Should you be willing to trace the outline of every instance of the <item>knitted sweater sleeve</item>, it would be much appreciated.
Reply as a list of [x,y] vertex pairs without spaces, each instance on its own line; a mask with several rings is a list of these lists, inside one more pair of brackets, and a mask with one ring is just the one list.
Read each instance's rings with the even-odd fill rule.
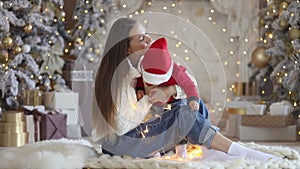
[[120,96],[115,102],[115,103],[117,110],[116,121],[117,125],[116,128],[116,132],[118,135],[122,135],[126,133],[132,129],[136,127],[141,123],[142,123],[144,119],[147,115],[152,104],[149,103],[149,99],[147,95],[143,96],[138,102],[137,99],[135,89],[136,82],[136,78],[140,75],[136,69],[132,69],[134,70],[130,71],[128,77],[125,77],[122,83],[122,89],[119,94],[120,94]]

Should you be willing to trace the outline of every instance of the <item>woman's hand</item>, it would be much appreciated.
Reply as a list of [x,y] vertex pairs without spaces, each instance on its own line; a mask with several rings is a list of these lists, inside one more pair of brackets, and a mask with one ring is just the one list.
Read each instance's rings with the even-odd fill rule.
[[153,86],[146,88],[146,95],[148,91],[149,101],[152,103],[157,103],[155,102],[162,103],[166,103],[169,99],[171,96],[176,94],[176,90],[175,85],[170,85],[172,86],[157,87]]

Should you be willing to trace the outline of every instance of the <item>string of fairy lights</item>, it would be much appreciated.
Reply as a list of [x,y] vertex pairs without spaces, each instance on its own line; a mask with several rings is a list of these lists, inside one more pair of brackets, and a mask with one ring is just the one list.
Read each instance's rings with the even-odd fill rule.
[[[172,1],[166,5],[161,6],[161,11],[157,12],[167,12],[171,10],[176,13],[176,15],[182,16],[184,12],[181,8],[182,2],[180,1]],[[229,51],[224,51],[224,53],[217,53],[217,55],[228,55],[228,57],[235,57],[238,52],[236,52],[237,48],[238,47],[234,46],[237,42],[235,37],[231,37],[227,35],[229,38],[228,42],[230,43],[227,49]],[[221,31],[221,33],[225,34],[229,33],[226,27],[218,28],[219,26],[216,19],[214,15],[216,12],[212,6],[208,13],[207,19],[210,23],[216,27],[216,29]],[[134,17],[134,15],[144,14],[146,11],[146,9],[149,9],[156,4],[160,2],[152,1],[147,1],[145,6],[141,9],[138,10],[133,13],[128,15],[128,17]],[[74,42],[69,42],[65,49],[65,53],[68,54],[74,43],[80,44],[78,47],[80,51],[83,45],[84,45],[84,41],[80,38],[76,38]],[[231,84],[228,89],[221,89],[221,93],[227,93],[227,102],[228,101],[232,100],[232,94],[228,94],[228,91],[232,93],[234,92],[235,84]],[[222,112],[223,110],[222,106],[223,106],[220,102],[216,102],[214,106],[212,106],[211,112]],[[185,54],[183,59],[187,62],[191,60],[188,54],[190,51],[186,48],[182,48],[182,53]],[[231,69],[232,63],[225,58],[223,64],[226,69]],[[175,44],[175,48],[179,49],[184,46],[183,42],[179,41]],[[121,1],[121,8],[129,8],[126,1]],[[171,35],[176,39],[178,36],[174,30],[170,30]],[[241,57],[236,57],[236,65],[238,68],[241,63],[239,59]],[[240,73],[236,72],[234,77],[239,78],[240,77]],[[149,20],[144,20],[143,22],[145,25],[148,24]],[[100,44],[100,50],[103,50],[104,44]],[[243,51],[243,55],[247,56],[248,52],[247,51]],[[83,27],[79,25],[76,29],[80,30]],[[89,15],[89,11],[85,10],[85,14]],[[249,39],[245,38],[245,43],[247,43]],[[75,21],[79,16],[74,16]],[[84,3],[91,3],[88,0]],[[107,34],[104,30],[102,34]],[[103,12],[105,9],[99,9]],[[68,33],[71,33],[71,30],[68,30]],[[176,57],[176,53],[174,53],[173,56]],[[186,22],[190,22],[188,18]],[[104,19],[102,22],[105,23]],[[94,59],[89,60],[93,61]]]
[[[182,3],[181,1],[177,2],[173,1],[166,5],[161,6],[161,11],[158,12],[168,12],[170,8],[171,9],[177,14],[175,15],[183,16],[183,12],[181,8],[179,7],[183,4]],[[214,15],[216,11],[215,11],[212,6],[208,13],[207,19],[211,24],[215,26],[217,30],[220,30],[222,34],[227,34],[228,32],[226,27],[218,28],[219,26],[216,20]],[[231,45],[226,45],[231,47],[232,48],[227,48],[228,51],[224,51],[224,53],[220,54],[218,51],[217,55],[229,55],[228,57],[235,57],[236,53],[235,51],[237,50],[234,43],[236,43],[236,38],[230,36],[228,41]],[[214,113],[223,111],[223,105],[219,102],[217,101],[214,105],[210,107],[210,112]],[[185,48],[182,48],[183,52],[182,53],[186,54],[183,59],[187,62],[191,60],[189,55],[188,57],[189,50]],[[229,89],[221,89],[221,93],[226,93],[228,90],[233,93],[234,91],[235,86],[234,84],[229,86]],[[222,64],[226,67],[224,68],[230,69],[230,67],[231,63],[225,58]],[[145,9],[141,9],[140,11],[137,11],[133,14],[129,15],[129,17],[133,17],[133,15],[139,15],[139,13],[143,14],[145,11]],[[180,47],[184,46],[182,41],[178,40],[179,41],[175,44],[175,48],[179,49]],[[148,7],[145,8],[149,8],[154,5],[155,2],[150,1],[146,2]],[[178,36],[174,30],[170,30],[171,34],[177,39]],[[241,62],[239,61],[239,57],[236,57],[237,58],[236,65],[239,66]],[[237,71],[235,75],[237,79],[238,78],[240,77],[240,73],[238,72]],[[226,100],[228,101],[232,100],[232,99],[229,94]],[[243,52],[243,53],[246,57],[247,53],[248,52],[244,51]],[[144,24],[146,24],[149,22],[146,20],[144,20]],[[245,42],[247,43],[249,39],[245,38]],[[172,55],[175,57],[178,55],[174,54]],[[190,22],[189,18],[186,22]],[[124,8],[127,5],[123,5]],[[177,10],[176,9],[175,11],[176,7],[178,7]]]
[[[233,80],[237,81],[241,80],[242,76],[246,77],[245,76],[243,70],[241,73],[241,69],[247,69],[247,65],[241,65],[244,64],[241,59],[244,58],[249,57],[252,49],[237,47],[240,46],[247,46],[250,41],[249,35],[244,35],[244,37],[238,39],[238,38],[230,36],[230,32],[226,26],[221,27],[217,20],[215,14],[218,12],[211,5],[209,11],[207,15],[207,19],[211,25],[215,26],[217,31],[218,29],[223,35],[224,33],[224,37],[228,37],[228,41],[227,48],[222,48],[227,51],[220,51],[223,49],[216,49],[220,52],[217,53],[218,56],[223,56],[222,63],[227,70],[232,69],[232,67],[237,67],[236,72],[234,75],[235,79]],[[176,13],[176,15],[182,16],[183,12],[184,12],[181,8],[182,2],[173,0],[167,5],[161,6],[161,12],[167,12],[171,10]],[[150,8],[158,2],[151,0],[147,0],[144,7],[128,15],[128,17],[134,17],[134,15],[145,14],[146,10]],[[229,85],[227,89],[221,89],[221,93],[227,93],[226,101],[234,100],[235,91],[236,87],[236,83]],[[77,47],[80,48],[84,45],[84,41],[80,38],[76,38],[74,42],[69,42],[64,52],[68,54],[74,43],[81,44]],[[223,111],[223,106],[220,102],[216,102],[210,109],[210,112],[215,113]],[[189,56],[189,49],[184,48],[182,53],[185,53],[184,58],[187,62],[191,60]],[[128,6],[125,1],[120,1],[119,7],[126,9]],[[175,48],[179,49],[184,46],[183,42],[179,41],[175,44]],[[171,35],[176,39],[178,36],[174,30],[170,30]],[[260,37],[259,40],[267,44],[267,39]],[[104,44],[99,44],[99,50],[103,50]],[[144,19],[143,24],[147,25],[149,21]],[[147,127],[144,132],[140,133],[144,136],[147,132]],[[235,58],[235,61],[231,62],[229,58]],[[88,16],[89,11],[85,9],[85,12]],[[104,31],[103,30],[102,34],[104,35],[108,32]],[[267,37],[272,38],[271,32]],[[82,27],[78,25],[77,29],[82,29]],[[92,34],[88,32],[87,36],[92,36]],[[173,56],[175,57],[178,55],[174,52]],[[100,12],[105,12],[101,7]],[[75,21],[79,16],[74,16]],[[105,20],[100,21],[105,25]],[[85,3],[90,3],[90,1],[86,0]],[[120,10],[115,7],[114,10]],[[68,33],[71,33],[71,30],[68,30]],[[190,22],[188,18],[186,22]],[[94,61],[93,57],[90,61]],[[298,131],[299,136],[300,135],[300,131]],[[264,91],[261,91],[263,95]],[[268,2],[270,0],[265,0]],[[112,4],[115,6],[117,4]],[[243,45],[239,45],[242,43]],[[90,49],[91,51],[94,49]]]
[[[2,39],[0,43],[1,44],[0,49],[0,59],[1,65],[6,75],[10,69],[17,70],[21,65],[16,64],[12,65],[11,63],[14,57],[21,54],[27,54],[31,55],[34,59],[41,55],[37,52],[32,52],[32,47],[28,44],[19,44],[16,38],[13,37],[15,32],[10,33],[9,30],[7,32],[3,32],[5,36]],[[38,5],[34,4],[32,8],[31,12],[35,12],[37,10],[46,14],[54,11],[55,17],[51,18],[46,18],[50,20],[45,21],[45,20],[41,18],[37,19],[33,24],[28,22],[23,24],[23,26],[21,21],[20,23],[21,25],[16,25],[21,27],[22,34],[28,35],[34,32],[38,28],[45,24],[47,22],[52,20],[53,24],[57,24],[58,21],[65,22],[66,20],[64,10],[63,12],[64,5],[58,6],[54,5],[54,3],[43,3],[42,5]],[[43,79],[43,75],[36,76],[36,73],[30,72],[31,73],[28,77],[38,83]],[[48,42],[49,46],[53,46],[55,42],[52,40],[59,36],[59,32],[55,31],[49,38]],[[49,50],[47,55],[47,59],[53,56],[55,51]],[[46,71],[54,65],[45,65],[44,68]],[[42,84],[47,88],[51,86],[50,82]],[[19,100],[19,95],[14,96],[14,100]],[[51,79],[52,79],[52,74],[44,75]],[[0,8],[2,8],[5,2],[0,2]],[[7,16],[4,18],[8,21],[10,18]],[[13,5],[13,3],[9,3],[9,7]],[[25,65],[24,68],[25,70],[28,69]],[[3,98],[4,93],[2,93]]]
[[[272,10],[266,11],[265,16],[269,18],[275,16],[277,17],[281,15],[284,10],[288,7],[288,2],[286,1],[279,1],[277,2],[279,7],[277,8],[276,9],[275,3],[271,0],[265,0],[267,7],[271,9]],[[274,40],[274,36],[272,31],[267,31],[270,30],[272,26],[264,21],[263,17],[262,16],[259,22],[260,26],[263,29],[268,30],[264,33],[261,33],[259,38],[259,42],[265,45],[270,43],[270,42]],[[288,27],[290,40],[290,44],[295,44],[294,40],[295,40],[300,37],[300,30],[296,28],[290,27],[289,28],[286,20],[282,19],[278,22],[278,26],[283,29],[285,29]],[[282,84],[283,79],[284,75],[285,77],[289,76],[289,72],[284,71],[286,72],[277,72],[277,76],[276,79],[278,84]],[[289,48],[290,49],[285,51],[287,56],[289,56],[296,52],[300,53],[300,50],[296,51],[293,51],[293,49]],[[291,91],[287,91],[290,96],[292,99],[294,94],[295,96],[295,92]],[[260,90],[261,95],[265,95],[267,94],[265,90]],[[296,67],[300,67],[299,66],[298,60],[295,60],[294,63]],[[266,83],[268,82],[268,78],[266,76],[263,80],[265,84]],[[297,101],[294,101],[293,104],[294,107],[297,107],[298,105]],[[290,12],[290,17],[292,17],[297,14],[294,13],[294,12]],[[282,65],[283,70],[286,69],[286,65]],[[300,3],[300,1],[298,0],[295,2]],[[268,59],[267,62],[269,61]]]

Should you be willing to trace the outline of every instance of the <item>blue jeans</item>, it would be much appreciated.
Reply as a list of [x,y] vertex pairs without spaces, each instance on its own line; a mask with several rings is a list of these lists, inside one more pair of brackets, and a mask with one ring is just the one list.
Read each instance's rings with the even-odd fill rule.
[[172,107],[170,111],[165,111],[158,117],[153,120],[142,123],[134,129],[130,131],[124,135],[117,137],[115,142],[104,141],[102,144],[103,151],[104,153],[120,155],[128,155],[134,157],[145,157],[145,158],[153,156],[155,153],[169,150],[173,148],[180,142],[184,140],[192,144],[196,144],[203,145],[209,148],[214,137],[216,133],[216,127],[212,126],[209,119],[209,114],[207,109],[205,105],[201,99],[199,102],[199,111],[191,112],[187,104],[185,99],[181,99],[183,100],[178,100],[172,103]]

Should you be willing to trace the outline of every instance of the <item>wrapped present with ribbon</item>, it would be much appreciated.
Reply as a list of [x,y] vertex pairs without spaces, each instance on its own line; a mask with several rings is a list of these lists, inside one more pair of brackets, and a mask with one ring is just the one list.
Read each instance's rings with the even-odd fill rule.
[[51,111],[46,114],[43,114],[41,119],[40,126],[40,140],[43,140],[58,139],[67,137],[67,130],[66,128],[67,116],[66,114],[62,114],[57,111]]
[[26,117],[27,132],[29,133],[29,140],[28,140],[30,143],[40,141],[40,124],[42,117],[43,113],[44,115],[43,111],[40,110],[42,109],[36,108],[31,109],[31,107],[25,106],[24,107],[24,113]]
[[23,105],[34,105],[32,106],[41,105],[42,103],[42,92],[40,90],[34,89],[32,90],[24,90]]

